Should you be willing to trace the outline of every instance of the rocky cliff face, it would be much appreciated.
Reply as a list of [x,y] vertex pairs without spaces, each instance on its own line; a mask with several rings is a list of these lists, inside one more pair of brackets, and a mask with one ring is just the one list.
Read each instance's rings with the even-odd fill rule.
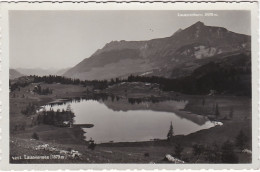
[[250,43],[251,41],[251,37],[246,35],[235,33],[221,27],[206,26],[202,22],[198,22],[183,30],[179,30],[169,37],[150,40],[148,41],[113,41],[107,44],[101,49],[97,50],[91,57],[85,59],[65,73],[64,76],[86,80],[103,79],[108,79],[118,77],[124,77],[131,74],[140,75],[150,75],[161,76],[169,78],[174,78],[187,75],[193,71],[193,70],[209,61],[213,61],[231,54],[248,51],[251,49]]

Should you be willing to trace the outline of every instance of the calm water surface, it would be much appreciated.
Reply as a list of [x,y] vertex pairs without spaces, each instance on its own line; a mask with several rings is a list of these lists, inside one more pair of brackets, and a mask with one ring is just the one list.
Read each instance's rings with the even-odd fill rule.
[[205,117],[184,112],[180,114],[173,113],[177,109],[184,108],[187,102],[183,101],[168,101],[156,103],[147,102],[138,104],[132,104],[122,100],[113,102],[111,101],[82,100],[78,101],[68,102],[62,105],[45,105],[46,110],[52,108],[56,111],[58,109],[65,109],[70,104],[73,112],[75,113],[75,124],[94,124],[94,128],[84,128],[85,132],[86,140],[92,139],[98,143],[114,141],[112,142],[139,141],[147,141],[153,139],[165,139],[167,135],[170,126],[170,122],[172,121],[175,135],[183,134],[186,135],[200,130],[209,128],[215,125]]

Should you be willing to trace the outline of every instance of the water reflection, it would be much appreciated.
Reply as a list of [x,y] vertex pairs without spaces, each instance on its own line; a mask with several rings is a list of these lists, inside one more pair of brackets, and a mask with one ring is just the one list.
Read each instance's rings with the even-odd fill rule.
[[183,109],[188,102],[183,100],[163,100],[158,98],[126,99],[117,97],[101,96],[95,95],[95,97],[85,98],[77,98],[72,100],[68,99],[64,100],[58,100],[49,105],[45,106],[47,110],[51,108],[55,110],[60,109],[65,109],[68,104],[70,104],[72,109],[75,114],[75,124],[94,124],[93,128],[84,129],[86,132],[86,138],[88,141],[92,137],[97,143],[106,142],[141,141],[145,141],[153,139],[165,139],[169,128],[170,123],[172,120],[175,135],[184,134],[184,135],[195,132],[202,129],[206,129],[214,126],[214,124],[205,117],[188,113],[183,111],[179,111],[179,109]]

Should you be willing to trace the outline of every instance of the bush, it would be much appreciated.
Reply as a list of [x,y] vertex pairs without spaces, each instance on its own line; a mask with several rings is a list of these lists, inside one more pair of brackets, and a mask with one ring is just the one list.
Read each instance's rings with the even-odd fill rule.
[[32,138],[36,140],[39,140],[39,138],[38,134],[34,132],[32,135]]
[[207,146],[205,149],[205,157],[208,162],[213,163],[220,163],[221,161],[221,152],[219,147],[216,143],[210,146]]
[[149,157],[150,155],[147,151],[145,154],[144,152],[144,157]]
[[27,116],[30,116],[35,114],[37,109],[37,105],[32,103],[29,103],[26,107],[25,109],[21,110],[21,113]]
[[194,145],[193,146],[193,155],[195,156],[199,156],[204,153],[205,148],[203,147],[205,146],[201,145],[196,144]]
[[184,149],[181,145],[181,143],[180,145],[179,143],[175,145],[175,150],[174,154],[176,158],[177,156],[177,158],[181,159],[181,153],[182,153]]
[[89,142],[88,150],[89,149],[94,150],[96,146],[97,145],[93,142],[95,141],[91,139]]
[[204,153],[205,149],[206,148],[202,145],[195,144],[194,146],[193,144],[193,154],[196,158],[196,163],[200,158],[200,156]]
[[238,163],[238,158],[234,151],[234,145],[229,141],[225,141],[227,142],[224,142],[221,148],[221,159],[223,163]]
[[237,137],[236,138],[236,146],[237,146],[241,149],[239,150],[243,150],[246,146],[247,140],[248,142],[248,137],[246,136],[242,130],[241,129]]

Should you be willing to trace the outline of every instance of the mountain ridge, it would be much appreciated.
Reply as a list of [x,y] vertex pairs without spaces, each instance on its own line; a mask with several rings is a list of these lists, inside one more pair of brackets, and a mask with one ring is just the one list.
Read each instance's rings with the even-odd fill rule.
[[14,79],[18,78],[22,76],[25,76],[16,70],[11,68],[9,70],[9,77],[10,79]]
[[161,76],[169,78],[174,78],[172,71],[180,65],[187,64],[196,61],[196,62],[203,59],[219,56],[226,53],[247,51],[251,49],[250,40],[251,42],[251,37],[247,35],[235,33],[226,29],[227,28],[212,26],[207,26],[200,21],[184,29],[179,30],[171,36],[163,38],[158,38],[145,41],[112,41],[106,44],[103,48],[98,50],[92,55],[81,62],[64,73],[64,76],[73,78],[77,78],[85,80],[107,79],[127,76],[131,74],[141,74],[149,72],[150,75]]
[[61,76],[70,68],[56,69],[51,69],[35,68],[16,68],[15,70],[20,73],[24,75],[35,75],[42,76],[53,75],[57,75]]

